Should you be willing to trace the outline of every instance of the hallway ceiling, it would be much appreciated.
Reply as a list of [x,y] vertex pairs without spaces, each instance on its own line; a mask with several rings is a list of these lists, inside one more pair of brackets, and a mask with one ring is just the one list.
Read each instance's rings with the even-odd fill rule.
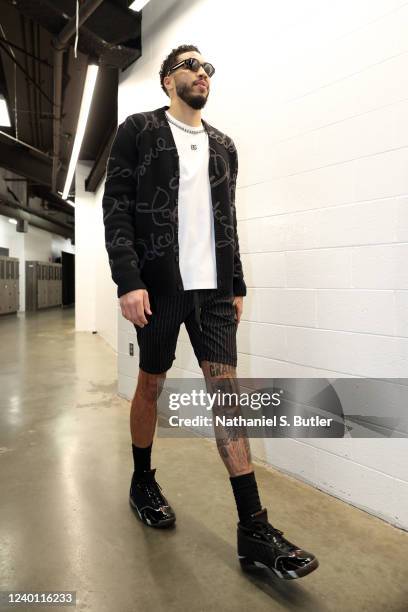
[[[100,65],[97,83],[79,159],[94,162],[86,185],[88,190],[94,191],[103,177],[110,146],[117,123],[117,92],[119,71],[124,69],[141,56],[141,14],[130,10],[126,0],[105,0],[99,3],[94,0],[83,0],[79,2],[80,11],[89,8],[90,14],[80,27],[77,45],[77,58],[74,53],[76,0],[0,0],[0,92],[6,99],[12,126],[0,128],[0,167],[10,170],[10,176],[24,177],[27,182],[27,199],[32,196],[46,200],[51,207],[60,199],[58,193],[63,190],[75,134],[87,66],[91,61]],[[59,79],[55,77],[55,57],[57,52],[53,43],[72,19],[73,33],[62,52],[62,66]],[[58,140],[56,148],[54,117],[58,118],[55,88],[60,88],[61,116],[58,126]],[[54,157],[55,180],[52,171]]]

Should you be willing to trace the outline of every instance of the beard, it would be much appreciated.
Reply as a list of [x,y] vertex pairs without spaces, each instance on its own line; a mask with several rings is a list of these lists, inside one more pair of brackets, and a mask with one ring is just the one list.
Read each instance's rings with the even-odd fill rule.
[[186,84],[180,84],[176,86],[176,91],[178,96],[187,104],[192,108],[196,110],[202,109],[205,105],[207,101],[209,92],[207,89],[207,95],[202,94],[198,93],[193,93],[192,88],[193,86],[190,87]]

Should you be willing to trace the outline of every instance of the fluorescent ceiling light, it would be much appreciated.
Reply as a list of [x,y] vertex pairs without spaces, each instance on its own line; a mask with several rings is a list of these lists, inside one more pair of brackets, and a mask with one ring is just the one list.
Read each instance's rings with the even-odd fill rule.
[[141,11],[146,4],[147,4],[149,0],[135,0],[129,7],[129,9],[136,11]]
[[12,218],[9,218],[8,221],[13,224],[17,225],[17,220]]
[[3,127],[11,127],[11,124],[7,106],[6,101],[3,95],[0,94],[0,125]]
[[62,198],[67,199],[72,182],[84,135],[95,86],[99,67],[93,64],[88,66],[82,98],[76,133],[69,166]]

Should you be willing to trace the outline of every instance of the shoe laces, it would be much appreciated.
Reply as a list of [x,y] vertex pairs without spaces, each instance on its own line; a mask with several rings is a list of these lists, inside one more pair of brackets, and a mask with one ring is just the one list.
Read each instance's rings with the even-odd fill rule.
[[257,532],[264,536],[267,540],[274,543],[278,548],[284,552],[290,552],[296,549],[297,547],[283,537],[284,532],[272,526],[270,523],[262,521],[254,521],[254,526]]
[[155,506],[162,506],[167,505],[161,492],[162,489],[157,481],[153,478],[145,479],[138,484],[142,489],[145,494],[151,499]]

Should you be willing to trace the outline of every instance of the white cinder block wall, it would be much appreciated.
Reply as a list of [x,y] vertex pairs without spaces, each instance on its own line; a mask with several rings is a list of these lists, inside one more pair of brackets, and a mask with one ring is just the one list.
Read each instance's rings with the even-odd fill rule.
[[[178,44],[193,42],[216,67],[209,101],[203,111],[204,118],[233,137],[239,152],[237,207],[240,246],[248,290],[238,336],[239,350],[238,376],[245,377],[405,377],[408,369],[408,212],[408,5],[402,0],[310,0],[233,2],[226,0],[151,1],[143,11],[143,57],[122,74],[119,96],[120,122],[130,113],[156,108],[169,102],[159,87],[158,71],[165,55]],[[254,454],[273,465],[407,530],[408,526],[408,446],[406,440],[256,440],[253,444]],[[119,315],[119,392],[130,399],[135,386],[139,356],[128,357],[128,342],[137,343],[133,326]],[[184,328],[181,330],[176,361],[168,376],[201,376]]]
[[117,335],[118,302],[116,296],[116,287],[112,281],[105,244],[102,204],[104,182],[101,183],[95,193],[90,192],[85,190],[85,181],[92,166],[92,162],[82,161],[77,164],[75,179],[76,190],[75,205],[75,232],[76,254],[75,279],[75,325],[76,331],[92,331],[97,330],[99,335],[116,351],[118,342]]

